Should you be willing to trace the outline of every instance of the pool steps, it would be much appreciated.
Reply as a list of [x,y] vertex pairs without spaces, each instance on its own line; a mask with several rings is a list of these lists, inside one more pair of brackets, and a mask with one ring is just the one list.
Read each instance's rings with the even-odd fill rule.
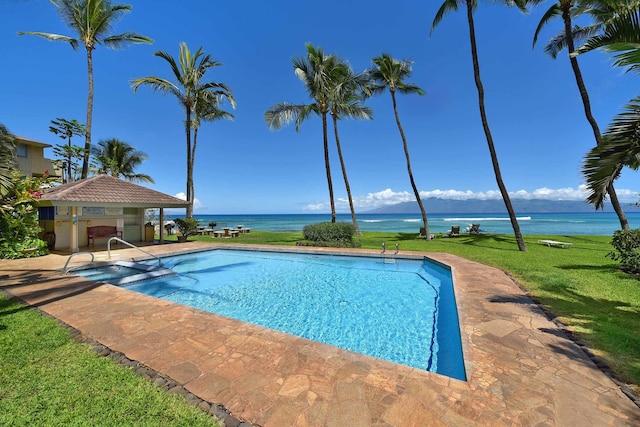
[[109,283],[116,285],[124,285],[144,280],[165,276],[177,274],[176,272],[168,268],[140,263],[125,261],[117,261],[114,265],[126,267],[142,271],[141,273],[119,278],[109,280]]

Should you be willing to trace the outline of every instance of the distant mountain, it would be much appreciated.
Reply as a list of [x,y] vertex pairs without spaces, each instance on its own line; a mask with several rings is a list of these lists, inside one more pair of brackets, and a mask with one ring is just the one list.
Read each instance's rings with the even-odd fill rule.
[[[461,200],[434,198],[428,198],[422,200],[427,214],[474,214],[497,213],[507,213],[503,200],[481,200],[475,199]],[[511,199],[516,214],[523,213],[571,213],[594,212],[594,207],[583,201],[567,201],[536,199]],[[368,211],[365,213],[388,214],[411,214],[420,213],[417,202],[405,202],[383,207]],[[606,203],[604,212],[614,212],[610,206]]]

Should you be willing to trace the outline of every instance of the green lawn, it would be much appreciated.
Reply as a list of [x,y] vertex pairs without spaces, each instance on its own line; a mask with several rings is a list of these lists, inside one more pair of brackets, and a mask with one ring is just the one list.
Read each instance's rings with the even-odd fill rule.
[[75,342],[69,337],[69,333],[55,321],[17,303],[0,296],[0,426],[130,426],[134,425],[155,426],[219,426],[212,417],[189,403],[183,397],[165,392],[129,369],[95,353],[87,346]]
[[[455,238],[437,238],[429,242],[417,238],[417,234],[386,232],[365,232],[359,240],[363,248],[380,249],[384,241],[388,250],[394,251],[397,242],[401,252],[410,251],[447,252],[486,264],[508,272],[538,301],[563,322],[622,378],[640,392],[640,279],[619,272],[618,263],[605,256],[612,248],[609,243],[612,237],[604,236],[555,236],[533,235],[524,236],[529,251],[519,252],[513,235],[465,235]],[[302,238],[302,232],[252,232],[233,239],[213,239],[209,236],[190,237],[190,240],[213,241],[217,243],[247,243],[293,245]],[[558,240],[573,243],[570,249],[547,247],[536,242],[540,239]]]

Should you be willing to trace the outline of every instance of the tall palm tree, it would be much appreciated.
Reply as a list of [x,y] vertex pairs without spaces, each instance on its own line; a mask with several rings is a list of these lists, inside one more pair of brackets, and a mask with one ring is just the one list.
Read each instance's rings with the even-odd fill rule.
[[265,120],[271,130],[278,130],[285,124],[295,121],[296,133],[304,121],[313,114],[320,115],[322,122],[325,167],[329,192],[332,222],[336,223],[336,214],[334,196],[329,157],[327,115],[330,110],[330,92],[333,85],[332,81],[343,64],[342,60],[333,55],[328,55],[320,48],[315,48],[308,42],[306,46],[307,56],[293,59],[294,71],[303,83],[313,102],[309,104],[293,104],[285,102],[276,104],[265,112]]
[[[221,103],[226,99],[230,101],[231,105],[235,108],[235,101],[233,97],[227,97],[226,94],[217,94],[216,91],[206,90],[200,90],[196,95],[196,101],[194,111],[194,116],[192,121],[193,135],[193,145],[190,155],[192,168],[195,168],[195,155],[199,129],[203,121],[210,122],[216,121],[224,119],[233,120],[234,115],[220,108]],[[192,187],[190,193],[195,200],[195,189],[192,179],[191,183]]]
[[0,124],[0,197],[6,196],[13,186],[13,175],[16,170],[16,167],[14,159],[14,152],[15,146],[14,137],[4,125]]
[[[459,6],[463,4],[466,8],[470,38],[470,42],[475,82],[478,94],[479,107],[483,129],[485,134],[491,158],[497,184],[506,207],[514,233],[519,250],[523,252],[527,250],[508,191],[503,181],[497,156],[485,109],[484,90],[481,78],[477,50],[474,20],[473,17],[474,12],[477,7],[477,0],[445,0],[435,15],[431,28],[432,34],[435,28],[441,21],[446,14],[453,11],[457,11]],[[500,0],[500,2],[509,6],[517,5],[522,11],[526,11],[526,0]]]
[[368,81],[366,74],[362,74],[356,75],[348,65],[344,64],[343,69],[336,72],[336,79],[334,83],[330,94],[331,104],[330,113],[332,117],[335,138],[337,150],[339,157],[344,180],[354,228],[358,236],[362,235],[358,224],[352,197],[351,191],[341,147],[338,129],[338,120],[343,118],[368,119],[373,119],[372,109],[360,104],[365,97],[363,93],[366,89]]
[[637,131],[640,126],[640,97],[636,97],[623,107],[625,111],[617,115],[608,127],[601,144],[595,147],[586,155],[582,170],[587,183],[588,194],[587,201],[592,204],[598,209],[603,207],[608,188],[614,180],[618,178],[621,169],[626,166],[636,171],[640,168],[640,136]]
[[383,92],[388,89],[391,96],[396,123],[399,130],[403,145],[406,161],[408,174],[413,191],[421,212],[425,234],[425,239],[430,240],[431,236],[429,230],[427,215],[413,176],[408,146],[405,134],[402,126],[397,108],[396,92],[403,94],[412,94],[425,95],[424,90],[414,84],[405,83],[404,80],[410,76],[412,71],[411,62],[407,60],[402,61],[395,59],[388,53],[383,53],[381,56],[373,58],[373,66],[368,72],[372,82],[370,89],[375,95]]
[[149,175],[134,172],[147,157],[145,153],[136,149],[127,143],[116,138],[100,141],[97,147],[92,147],[92,154],[97,165],[96,169],[98,173],[104,173],[119,178],[121,177],[129,181],[154,183],[154,181]]
[[158,91],[164,94],[170,94],[176,97],[184,109],[186,117],[185,125],[187,172],[186,193],[189,204],[186,210],[186,218],[193,218],[193,167],[191,134],[193,115],[197,105],[198,93],[209,91],[216,95],[224,96],[229,99],[234,99],[229,87],[222,83],[212,82],[201,82],[207,71],[222,64],[203,52],[201,47],[193,54],[184,42],[180,43],[178,61],[165,51],[157,51],[153,55],[163,59],[168,63],[173,73],[176,83],[160,77],[152,76],[134,79],[131,84],[134,93],[143,85],[150,86],[154,91]]
[[[598,124],[592,113],[590,101],[575,52],[575,41],[581,42],[588,38],[601,29],[604,24],[614,16],[616,12],[627,1],[609,0],[560,0],[548,9],[541,19],[534,33],[533,45],[535,46],[540,32],[553,18],[561,17],[564,25],[563,31],[549,41],[545,48],[545,52],[555,59],[560,51],[566,48],[568,52],[568,56],[583,105],[585,116],[592,129],[595,140],[597,146],[601,146],[603,142]],[[619,201],[612,181],[607,189],[612,205],[618,217],[622,229],[629,229],[629,223]],[[574,27],[572,19],[586,13],[594,17],[595,23],[587,27]]]
[[86,178],[88,174],[89,156],[91,147],[92,125],[92,120],[94,97],[93,52],[97,45],[102,44],[110,48],[120,48],[131,43],[152,43],[153,40],[145,36],[132,32],[127,32],[116,35],[110,35],[113,24],[125,13],[131,10],[131,5],[112,4],[110,0],[49,0],[56,6],[63,21],[73,30],[77,33],[77,38],[56,34],[41,32],[20,32],[19,35],[36,35],[54,41],[61,41],[69,43],[74,50],[78,49],[80,43],[82,42],[86,50],[88,73],[88,92],[84,157],[81,178]]

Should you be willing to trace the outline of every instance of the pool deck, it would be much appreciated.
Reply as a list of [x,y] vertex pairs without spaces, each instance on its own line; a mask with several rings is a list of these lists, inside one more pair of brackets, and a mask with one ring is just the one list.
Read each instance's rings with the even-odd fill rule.
[[[579,346],[565,336],[504,272],[452,255],[441,253],[424,253],[429,257],[452,266],[468,381],[462,381],[381,360],[135,293],[121,288],[59,273],[69,255],[54,254],[34,259],[0,261],[0,288],[62,321],[94,340],[175,380],[201,399],[223,405],[235,418],[262,426],[501,426],[640,426],[640,409],[592,361]],[[205,248],[230,246],[189,243],[146,246],[145,250],[158,255]],[[141,259],[143,254],[132,249],[112,251],[121,260]],[[87,255],[74,256],[72,265],[86,261]],[[380,320],[394,313],[391,301],[388,312],[380,314]],[[288,247],[281,250],[302,252],[306,249]],[[106,252],[94,252],[98,258],[106,258]],[[357,250],[361,253],[376,254],[380,251]],[[325,249],[321,252],[348,252]]]

